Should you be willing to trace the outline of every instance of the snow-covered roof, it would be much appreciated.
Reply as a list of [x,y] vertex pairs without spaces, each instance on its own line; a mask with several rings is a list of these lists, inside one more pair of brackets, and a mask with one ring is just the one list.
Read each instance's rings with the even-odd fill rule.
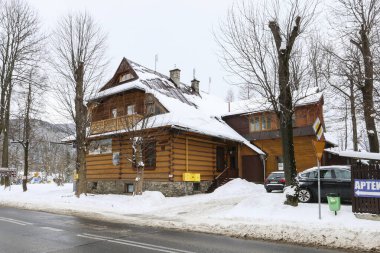
[[[172,82],[170,78],[131,61],[128,62],[138,76],[137,79],[114,86],[103,90],[95,94],[90,101],[99,99],[130,90],[138,89],[154,95],[158,100],[168,111],[168,113],[153,116],[149,121],[151,122],[150,128],[168,126],[224,139],[236,141],[244,144],[259,154],[265,154],[264,152],[252,144],[233,129],[218,116],[226,112],[226,109],[224,101],[203,92],[199,94],[193,92],[191,88],[183,83],[178,87]],[[104,135],[114,134],[115,132],[104,133]],[[94,135],[90,137],[100,136]]]
[[380,160],[380,153],[373,153],[364,151],[360,152],[361,151],[356,151],[348,150],[342,151],[331,149],[325,149],[325,151],[330,153],[338,155],[343,157],[347,157],[356,159],[371,160]]
[[337,139],[336,141],[336,137],[333,133],[329,132],[324,132],[323,134],[326,142],[330,143],[331,144],[336,147],[339,146],[338,143]]
[[[229,106],[230,110],[228,113],[223,114],[223,116],[229,116],[243,114],[249,114],[269,111],[273,111],[273,108],[270,102],[265,98],[252,98],[250,99],[231,102]],[[310,91],[303,97],[296,102],[296,107],[312,104],[318,103],[323,97],[323,92],[319,92],[315,89],[310,89]]]

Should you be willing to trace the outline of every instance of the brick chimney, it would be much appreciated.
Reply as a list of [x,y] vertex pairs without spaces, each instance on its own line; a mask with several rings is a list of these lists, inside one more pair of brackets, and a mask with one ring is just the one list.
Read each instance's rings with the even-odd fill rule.
[[198,80],[194,78],[191,82],[191,86],[193,93],[199,94],[199,85],[200,81],[198,81]]
[[180,72],[181,70],[177,68],[169,71],[170,73],[170,78],[178,88],[180,85]]

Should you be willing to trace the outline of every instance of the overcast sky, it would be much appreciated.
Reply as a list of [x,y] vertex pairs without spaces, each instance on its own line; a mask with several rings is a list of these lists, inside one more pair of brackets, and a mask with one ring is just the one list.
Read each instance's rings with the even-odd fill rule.
[[28,1],[39,13],[44,29],[48,31],[54,28],[58,19],[69,12],[87,10],[108,34],[108,55],[110,60],[109,77],[114,73],[123,56],[154,70],[155,54],[158,54],[158,71],[166,75],[175,66],[181,69],[181,80],[188,85],[193,77],[193,69],[196,68],[196,77],[200,82],[201,89],[208,91],[209,76],[211,79],[211,93],[224,99],[227,90],[229,86],[225,80],[226,73],[218,61],[217,52],[218,48],[213,37],[213,30],[218,28],[219,21],[225,17],[227,10],[232,4],[233,0],[136,0],[53,0],[30,0]]
[[[108,35],[108,48],[107,55],[110,61],[106,79],[111,77],[123,57],[130,59],[147,67],[154,69],[155,55],[158,55],[157,71],[168,75],[170,69],[176,67],[181,69],[181,81],[189,84],[193,77],[193,68],[196,72],[195,76],[200,82],[200,90],[209,91],[209,78],[211,78],[211,86],[210,93],[224,99],[228,89],[232,87],[227,83],[228,75],[219,62],[217,54],[219,49],[212,33],[219,30],[219,23],[225,19],[227,11],[236,0],[93,0],[27,0],[38,12],[44,29],[47,34],[54,29],[58,20],[68,13],[85,10],[89,12]],[[50,121],[63,121],[58,117],[53,117],[54,110],[47,108],[50,116]],[[234,86],[235,98],[237,98],[238,89]]]

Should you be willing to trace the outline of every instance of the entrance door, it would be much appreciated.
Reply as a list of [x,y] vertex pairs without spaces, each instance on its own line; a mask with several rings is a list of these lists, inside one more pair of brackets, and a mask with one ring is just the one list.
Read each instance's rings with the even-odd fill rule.
[[243,173],[242,178],[248,180],[246,181],[261,183],[264,181],[264,173],[261,158],[257,155],[250,155],[248,156],[243,156],[242,159],[243,164],[242,165],[242,171]]

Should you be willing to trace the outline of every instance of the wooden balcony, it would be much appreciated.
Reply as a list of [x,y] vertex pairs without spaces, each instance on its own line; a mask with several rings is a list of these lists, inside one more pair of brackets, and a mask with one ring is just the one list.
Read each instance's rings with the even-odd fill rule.
[[130,115],[113,118],[108,119],[99,121],[92,122],[90,128],[91,135],[92,134],[98,134],[115,131],[122,130],[127,130],[127,129],[132,127],[135,123],[142,119],[143,117],[142,115],[134,114],[135,115]]

